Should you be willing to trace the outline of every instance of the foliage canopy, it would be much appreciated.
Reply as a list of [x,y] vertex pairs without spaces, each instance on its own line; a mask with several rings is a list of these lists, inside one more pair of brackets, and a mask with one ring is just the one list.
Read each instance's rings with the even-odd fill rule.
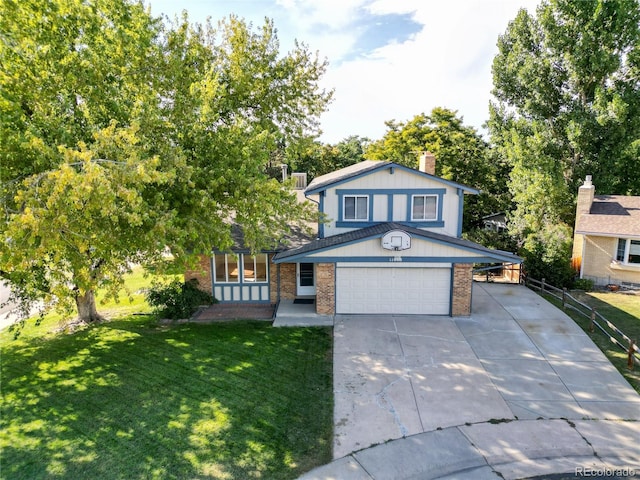
[[640,11],[636,0],[578,2],[567,0],[543,1],[534,16],[522,9],[498,41],[499,52],[493,63],[494,98],[489,126],[493,141],[513,167],[510,186],[517,208],[514,218],[518,232],[525,235],[540,229],[542,225],[560,222],[573,224],[573,201],[577,187],[587,174],[592,174],[600,192],[614,194],[640,194],[640,177],[634,174],[640,155]]
[[160,263],[167,248],[179,262],[192,254],[209,252],[213,245],[224,250],[232,246],[231,221],[242,226],[247,244],[253,251],[269,246],[297,222],[310,218],[311,212],[298,203],[288,187],[268,177],[265,172],[270,153],[277,145],[295,145],[318,133],[318,118],[332,96],[317,85],[327,65],[300,44],[282,56],[273,23],[269,20],[257,31],[235,16],[221,21],[217,26],[190,24],[186,15],[167,25],[147,13],[142,4],[123,0],[56,0],[49,2],[1,0],[0,5],[0,118],[0,165],[2,212],[0,219],[0,272],[24,300],[43,296],[70,310],[77,307],[81,318],[91,321],[99,318],[92,295],[99,286],[116,292],[132,262]]
[[493,80],[495,101],[491,104],[489,126],[492,142],[511,168],[509,186],[515,206],[510,219],[510,229],[523,243],[526,257],[536,258],[542,264],[557,265],[563,257],[567,265],[557,267],[566,272],[569,260],[568,249],[572,239],[571,230],[574,220],[576,191],[584,177],[591,174],[600,194],[640,195],[640,177],[636,174],[640,152],[640,11],[637,0],[593,1],[550,0],[541,2],[534,16],[522,9],[498,41],[499,52],[493,61]]

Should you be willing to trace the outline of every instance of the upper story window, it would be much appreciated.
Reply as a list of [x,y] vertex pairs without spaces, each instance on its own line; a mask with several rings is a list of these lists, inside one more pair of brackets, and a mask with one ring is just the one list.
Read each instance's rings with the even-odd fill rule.
[[438,195],[412,195],[411,199],[412,203],[411,208],[411,221],[423,221],[438,220]]
[[635,240],[619,238],[618,242],[616,254],[616,260],[623,263],[630,264],[640,264],[640,240]]
[[365,195],[345,195],[343,203],[344,207],[343,216],[343,220],[354,221],[367,221],[369,218],[369,197]]

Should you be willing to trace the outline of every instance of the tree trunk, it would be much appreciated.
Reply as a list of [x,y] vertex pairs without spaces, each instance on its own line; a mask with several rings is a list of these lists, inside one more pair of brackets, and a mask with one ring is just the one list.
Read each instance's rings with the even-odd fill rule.
[[95,298],[93,290],[88,290],[82,295],[78,293],[75,298],[78,314],[78,320],[88,323],[103,321],[105,319],[97,313]]

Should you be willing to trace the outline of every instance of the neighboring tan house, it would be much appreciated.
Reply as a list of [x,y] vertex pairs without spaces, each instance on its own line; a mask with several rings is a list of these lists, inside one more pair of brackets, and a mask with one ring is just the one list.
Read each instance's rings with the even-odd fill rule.
[[222,302],[277,302],[302,297],[313,299],[317,314],[427,314],[461,316],[469,315],[471,310],[472,271],[473,263],[521,263],[522,259],[510,253],[489,249],[461,238],[464,194],[478,194],[475,189],[434,176],[435,158],[431,155],[422,155],[419,170],[386,161],[365,161],[316,178],[304,189],[304,195],[316,204],[328,220],[318,225],[317,239],[298,239],[298,245],[252,257],[240,248],[233,253],[214,252],[213,258],[202,260],[201,273],[191,272]]
[[579,188],[578,195],[572,259],[574,265],[579,271],[580,278],[593,280],[596,285],[616,284],[621,285],[640,286],[640,196],[604,195],[596,195],[591,176],[587,176],[583,185]]

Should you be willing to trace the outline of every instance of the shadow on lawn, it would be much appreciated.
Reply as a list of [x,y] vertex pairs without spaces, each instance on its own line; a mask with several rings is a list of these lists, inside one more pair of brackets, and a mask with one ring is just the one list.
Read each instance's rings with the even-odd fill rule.
[[331,338],[327,329],[275,329],[262,322],[251,322],[207,325],[186,325],[168,329],[155,328],[151,323],[119,321],[96,326],[75,334],[44,341],[19,341],[3,346],[2,374],[1,467],[3,478],[221,478],[294,478],[310,468],[330,460],[332,415]]

